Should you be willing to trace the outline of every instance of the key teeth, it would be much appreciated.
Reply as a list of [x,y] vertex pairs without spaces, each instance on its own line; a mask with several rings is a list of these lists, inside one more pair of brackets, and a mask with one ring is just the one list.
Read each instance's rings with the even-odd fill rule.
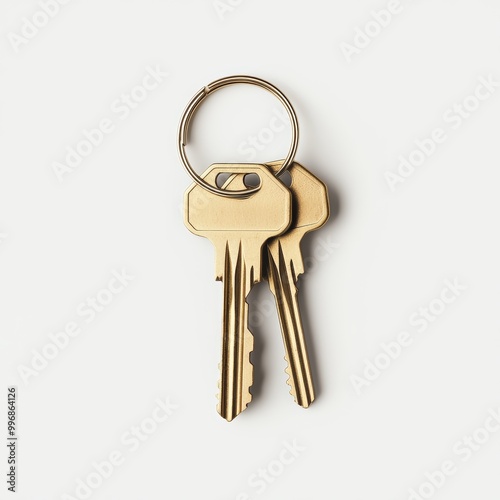
[[288,378],[286,382],[290,387],[290,389],[289,393],[293,396],[295,401],[297,402],[297,397],[295,387],[293,381],[292,371],[291,370],[288,358],[285,356],[284,358],[287,364],[287,365],[284,371],[288,376]]
[[[240,413],[246,409],[252,400],[253,396],[250,390],[253,384],[253,378],[254,366],[251,360],[251,353],[253,352],[254,344],[254,337],[247,326],[245,334],[245,346],[249,346],[247,352],[245,355],[247,357],[248,365],[246,365],[248,368],[247,375],[249,383],[246,387],[242,393],[241,402],[241,410],[237,413],[236,413],[235,417]],[[248,307],[248,304],[245,306]]]
[[299,398],[293,380],[292,372],[289,361],[285,354],[284,358],[287,364],[287,365],[284,371],[289,376],[286,382],[290,388],[289,394],[293,397],[295,402],[300,406],[305,409],[309,407],[315,399],[314,391],[310,396],[306,396],[303,398]]

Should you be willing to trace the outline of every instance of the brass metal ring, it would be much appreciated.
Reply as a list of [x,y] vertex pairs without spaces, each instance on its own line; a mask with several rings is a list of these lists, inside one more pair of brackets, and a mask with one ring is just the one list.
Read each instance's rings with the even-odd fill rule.
[[226,86],[236,84],[251,84],[262,88],[268,91],[278,98],[287,111],[291,121],[292,129],[292,140],[289,152],[283,163],[282,167],[277,171],[275,175],[279,175],[287,169],[292,164],[297,150],[299,134],[298,120],[295,111],[287,98],[278,88],[266,81],[252,76],[237,75],[219,79],[202,88],[192,99],[187,106],[182,116],[178,133],[178,147],[180,158],[184,166],[188,173],[196,183],[211,192],[222,196],[231,197],[244,197],[256,192],[260,189],[260,186],[253,187],[243,190],[229,191],[213,186],[202,179],[194,170],[189,161],[185,150],[188,140],[189,127],[193,117],[197,109],[204,99],[214,92]]

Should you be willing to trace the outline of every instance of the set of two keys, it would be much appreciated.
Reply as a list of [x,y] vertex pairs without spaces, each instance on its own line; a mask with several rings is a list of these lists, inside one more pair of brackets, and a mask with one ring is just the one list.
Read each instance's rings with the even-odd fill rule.
[[[300,406],[306,408],[314,401],[315,394],[297,296],[297,280],[304,270],[300,244],[305,234],[324,225],[329,216],[328,192],[325,184],[294,160],[298,131],[295,127],[292,131],[292,147],[286,159],[264,164],[213,164],[200,177],[193,171],[185,155],[187,129],[193,113],[199,103],[195,97],[186,110],[181,124],[180,143],[181,159],[195,181],[185,193],[185,224],[192,233],[212,240],[216,254],[216,279],[223,282],[224,290],[222,332],[222,358],[220,364],[219,399],[217,411],[229,422],[245,409],[252,399],[250,388],[253,382],[253,366],[250,360],[254,339],[248,327],[248,304],[246,300],[253,286],[265,278],[275,298],[284,343],[290,392]],[[253,77],[230,77],[215,82],[200,91],[204,93],[200,100],[217,88],[234,83],[251,83],[263,87],[277,95],[294,119],[293,108],[283,95],[269,83]],[[291,185],[285,185],[278,176],[286,170],[290,173]],[[258,175],[258,186],[248,186],[249,175]],[[226,177],[225,182],[218,188],[220,177]]]

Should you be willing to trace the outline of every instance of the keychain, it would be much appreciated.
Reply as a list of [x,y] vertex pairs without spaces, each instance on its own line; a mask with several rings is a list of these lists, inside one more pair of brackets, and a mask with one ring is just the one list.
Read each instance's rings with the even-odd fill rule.
[[[229,422],[245,409],[252,399],[250,388],[253,382],[253,366],[250,360],[254,340],[248,326],[248,306],[246,299],[253,286],[265,278],[275,298],[284,344],[290,393],[299,405],[306,408],[314,401],[315,394],[298,301],[297,279],[304,271],[300,243],[305,234],[324,225],[329,217],[328,191],[324,183],[295,161],[299,132],[297,116],[286,96],[272,84],[258,78],[249,76],[232,76],[217,80],[202,88],[190,101],[180,121],[178,143],[181,161],[194,182],[185,193],[185,224],[192,233],[211,239],[216,251],[216,280],[223,282],[222,350],[217,411]],[[212,164],[200,177],[192,167],[185,152],[190,124],[198,107],[211,93],[233,84],[252,84],[267,90],[280,100],[289,115],[292,126],[292,142],[286,159],[262,164],[252,163],[234,164]],[[260,181],[257,186],[247,186],[246,177],[256,173]],[[288,188],[280,179],[279,175],[288,170],[292,183]],[[221,188],[217,187],[217,179],[220,174],[230,175]]]

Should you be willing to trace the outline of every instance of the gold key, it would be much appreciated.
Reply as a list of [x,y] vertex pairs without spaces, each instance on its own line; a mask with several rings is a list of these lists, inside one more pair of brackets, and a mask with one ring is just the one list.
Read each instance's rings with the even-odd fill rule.
[[[287,382],[291,388],[290,392],[300,406],[307,408],[315,398],[314,389],[299,307],[297,286],[298,277],[304,273],[304,268],[300,244],[305,234],[324,225],[329,218],[329,207],[328,192],[325,184],[295,161],[289,169],[291,180],[290,190],[292,194],[292,222],[288,231],[268,241],[264,265],[264,274],[276,301],[285,349],[285,358],[288,364],[286,371],[289,376]],[[242,177],[232,176],[226,183],[225,187],[230,185],[236,189],[241,188],[243,181]],[[284,161],[276,161],[266,165],[274,172],[278,171]]]
[[222,353],[220,367],[219,396],[218,412],[229,422],[243,411],[251,400],[250,388],[253,382],[253,367],[250,361],[250,354],[253,349],[253,337],[248,328],[248,306],[246,299],[254,284],[262,280],[262,247],[267,240],[286,231],[291,221],[291,193],[271,172],[268,167],[258,164],[214,164],[202,176],[202,180],[215,187],[218,174],[235,174],[242,179],[243,189],[247,189],[243,181],[246,174],[257,174],[260,179],[260,190],[244,198],[225,197],[209,191],[197,184],[191,184],[185,195],[185,224],[192,233],[208,238],[214,243],[216,254],[216,280],[223,280],[224,292],[222,339]]

